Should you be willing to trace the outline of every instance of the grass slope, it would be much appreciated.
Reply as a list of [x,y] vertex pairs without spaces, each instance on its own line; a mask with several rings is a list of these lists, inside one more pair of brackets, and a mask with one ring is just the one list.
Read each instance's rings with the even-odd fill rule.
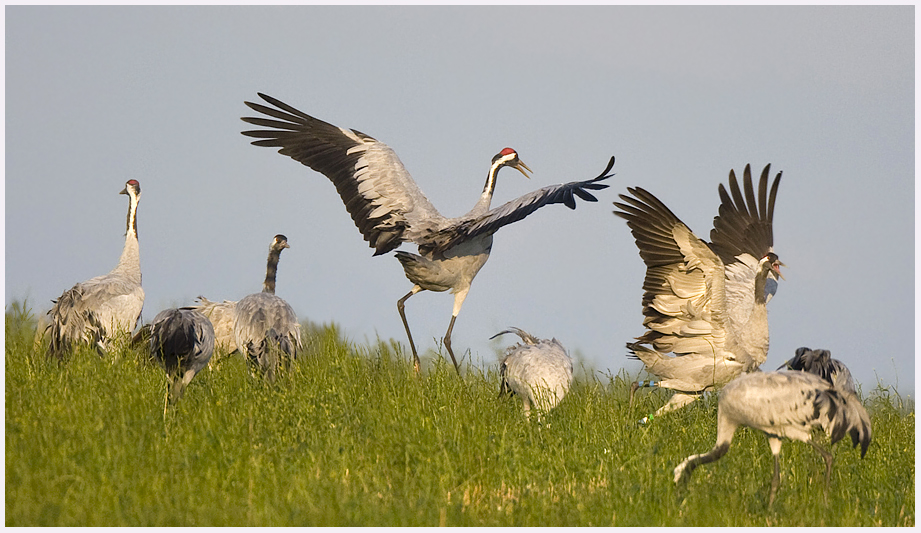
[[499,398],[497,372],[468,367],[463,379],[439,356],[419,378],[395,342],[358,346],[344,341],[334,327],[314,328],[305,335],[306,352],[272,387],[252,377],[240,356],[222,358],[192,382],[179,404],[164,413],[166,382],[161,370],[127,347],[105,361],[90,351],[80,351],[62,365],[47,360],[33,344],[35,320],[18,303],[6,312],[6,526],[267,526],[300,525],[617,526],[914,525],[914,414],[895,393],[878,387],[865,402],[872,417],[874,438],[865,460],[843,440],[832,449],[836,459],[827,506],[822,497],[824,462],[804,443],[785,443],[782,458],[781,486],[773,508],[766,507],[773,462],[763,434],[741,429],[725,459],[698,469],[686,490],[676,489],[671,471],[684,456],[711,448],[715,439],[715,396],[642,427],[636,420],[665,402],[667,392],[639,393],[636,407],[628,409],[628,376],[579,379],[561,405],[540,423],[524,419],[516,398]]

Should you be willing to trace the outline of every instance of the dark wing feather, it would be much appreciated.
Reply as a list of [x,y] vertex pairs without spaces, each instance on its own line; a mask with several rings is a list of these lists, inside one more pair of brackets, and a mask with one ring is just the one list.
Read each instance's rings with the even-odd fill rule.
[[746,165],[743,176],[744,193],[740,187],[733,170],[729,175],[729,192],[721,183],[718,188],[721,201],[718,215],[714,219],[714,227],[711,233],[712,249],[717,252],[723,262],[727,264],[734,262],[736,257],[746,253],[757,259],[761,258],[771,250],[773,245],[772,223],[775,200],[782,172],[777,173],[768,196],[767,187],[770,165],[766,166],[761,175],[756,198],[752,181],[750,165]]
[[474,218],[462,219],[456,224],[433,235],[431,248],[437,253],[451,248],[459,243],[480,235],[493,233],[501,227],[523,219],[545,205],[562,203],[571,209],[577,208],[574,195],[586,201],[594,202],[598,200],[588,191],[605,189],[609,185],[598,182],[609,178],[614,174],[608,174],[616,159],[612,157],[603,172],[591,180],[573,182],[545,187],[515,199]]
[[258,146],[279,148],[279,152],[323,174],[333,182],[348,212],[366,241],[376,250],[375,256],[395,249],[404,241],[417,239],[418,235],[411,230],[416,226],[419,231],[428,231],[443,219],[418,188],[391,148],[375,139],[356,130],[346,130],[310,116],[272,97],[259,93],[260,97],[278,109],[251,102],[244,103],[253,110],[273,118],[253,117],[241,118],[245,122],[268,129],[244,131],[243,135],[259,139],[251,143]]

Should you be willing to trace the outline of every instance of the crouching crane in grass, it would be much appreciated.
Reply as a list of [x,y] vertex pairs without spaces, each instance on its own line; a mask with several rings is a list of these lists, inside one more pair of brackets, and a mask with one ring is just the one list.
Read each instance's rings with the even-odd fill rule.
[[[642,258],[647,267],[642,304],[646,333],[627,345],[632,357],[642,360],[648,372],[661,378],[655,385],[676,390],[668,403],[656,411],[657,415],[679,408],[695,400],[702,392],[727,383],[741,373],[755,371],[766,361],[769,343],[767,303],[775,293],[782,263],[773,251],[772,219],[781,173],[777,174],[768,192],[769,164],[762,172],[756,198],[749,165],[744,170],[744,196],[733,171],[729,173],[729,194],[721,183],[718,189],[721,202],[708,243],[699,238],[658,199],[642,188],[628,188],[630,195],[619,195],[625,203],[615,202],[615,214],[627,220]],[[639,382],[631,390],[631,400]]]
[[142,310],[145,295],[141,285],[141,275],[137,229],[137,210],[141,194],[139,181],[127,180],[125,187],[120,193],[129,196],[129,203],[124,247],[118,263],[114,269],[107,274],[78,283],[61,295],[48,313],[49,321],[46,331],[50,331],[50,343],[46,354],[60,358],[72,350],[75,343],[84,343],[95,347],[101,355],[105,354],[114,335],[121,331],[129,334],[135,329]]
[[236,345],[244,354],[252,365],[260,369],[267,381],[274,382],[276,368],[281,362],[279,356],[284,357],[286,365],[296,357],[301,345],[299,323],[293,308],[283,299],[275,295],[276,273],[281,251],[290,247],[285,236],[279,234],[274,237],[268,257],[266,275],[262,292],[249,295],[240,300],[233,308],[233,327]]
[[816,375],[799,371],[790,372],[754,373],[742,375],[725,386],[720,392],[718,410],[718,424],[716,445],[709,452],[688,457],[674,469],[674,479],[676,483],[689,479],[694,469],[699,465],[715,461],[727,453],[735,431],[742,425],[766,432],[774,461],[774,469],[769,500],[769,506],[773,503],[779,484],[779,456],[783,438],[808,442],[823,458],[826,464],[825,478],[826,492],[829,485],[833,459],[830,453],[811,440],[814,427],[822,428],[829,435],[832,445],[849,434],[854,446],[861,445],[861,458],[865,455],[872,436],[869,416],[857,397],[843,385],[840,373],[833,384]]
[[818,376],[831,383],[838,383],[838,387],[855,396],[857,392],[855,382],[848,368],[840,361],[831,357],[830,351],[822,349],[812,350],[806,347],[801,347],[796,350],[794,358],[787,361],[777,369],[796,370],[807,372]]
[[438,292],[449,291],[454,294],[454,305],[444,344],[458,372],[459,366],[452,348],[451,335],[455,322],[475,276],[488,259],[492,245],[492,235],[501,227],[522,219],[545,205],[561,203],[574,210],[576,206],[575,196],[587,201],[597,201],[590,191],[606,188],[600,181],[606,179],[614,161],[613,157],[604,171],[595,179],[545,187],[490,210],[498,172],[503,167],[515,168],[527,177],[530,170],[511,148],[505,148],[492,159],[484,188],[479,200],[470,212],[458,218],[447,218],[441,215],[425,196],[390,147],[357,130],[341,128],[312,117],[276,99],[260,93],[260,97],[274,107],[245,102],[248,107],[273,119],[258,117],[242,118],[245,122],[268,129],[241,132],[247,136],[257,138],[253,145],[279,148],[279,153],[288,156],[322,174],[332,181],[358,229],[378,255],[392,251],[404,242],[418,244],[419,254],[397,251],[396,256],[413,286],[409,293],[398,300],[397,305],[411,347],[415,370],[420,371],[420,362],[404,311],[404,303],[411,296],[425,290]]
[[525,416],[530,417],[532,408],[544,413],[548,412],[556,406],[568,392],[572,381],[573,367],[571,358],[560,342],[554,338],[550,340],[535,338],[521,329],[512,327],[493,336],[492,339],[507,333],[516,333],[523,342],[508,348],[500,364],[501,387],[500,395],[512,393],[522,397]]
[[165,370],[170,382],[167,395],[167,404],[173,404],[181,398],[186,387],[191,381],[209,362],[214,351],[215,337],[211,322],[199,311],[184,309],[167,309],[157,314],[153,321],[142,329],[134,338],[135,343],[149,335],[148,344],[151,356],[159,361]]

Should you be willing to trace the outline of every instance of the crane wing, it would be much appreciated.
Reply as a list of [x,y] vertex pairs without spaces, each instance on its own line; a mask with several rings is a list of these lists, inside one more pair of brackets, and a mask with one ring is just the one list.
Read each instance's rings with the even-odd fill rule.
[[782,173],[776,175],[768,195],[768,180],[770,169],[769,163],[761,174],[757,200],[754,192],[750,165],[746,165],[743,176],[744,196],[732,169],[729,175],[729,186],[731,195],[722,184],[718,185],[721,202],[719,213],[714,219],[714,227],[710,235],[713,249],[727,265],[740,255],[747,254],[759,260],[772,250],[773,241],[772,222],[776,197]]
[[660,201],[648,191],[638,187],[627,189],[632,196],[619,195],[625,203],[614,203],[621,210],[613,212],[627,221],[647,269],[644,285],[643,307],[644,325],[648,330],[639,340],[641,344],[650,344],[660,353],[674,353],[680,356],[704,356],[712,367],[715,358],[724,358],[725,328],[723,313],[723,266],[718,256]]
[[549,186],[537,190],[508,202],[481,215],[470,218],[462,217],[453,224],[432,235],[425,246],[431,246],[435,252],[447,250],[460,243],[480,235],[493,233],[503,226],[521,220],[545,205],[562,203],[571,209],[576,209],[576,196],[586,201],[597,202],[596,198],[588,191],[605,189],[609,185],[598,182],[609,178],[614,174],[608,174],[616,159],[612,157],[603,172],[593,179]]
[[[755,305],[755,281],[759,268],[759,260],[773,250],[772,220],[776,196],[782,172],[777,174],[768,193],[769,164],[764,168],[760,178],[757,199],[754,192],[750,165],[746,165],[743,175],[744,196],[733,170],[729,175],[729,193],[721,183],[719,189],[721,201],[719,213],[714,219],[714,227],[711,233],[711,247],[720,257],[726,267],[725,272],[726,316],[737,331],[747,323]],[[776,290],[776,282],[767,284],[765,299],[769,299]]]
[[243,135],[260,139],[252,142],[255,146],[278,147],[280,152],[322,174],[333,182],[347,210],[364,238],[378,255],[391,251],[405,241],[417,242],[431,231],[440,229],[447,222],[420,190],[391,147],[357,130],[341,128],[312,117],[272,97],[259,93],[259,96],[275,108],[255,103],[244,102],[253,110],[273,118],[243,117],[244,122],[270,129],[243,131]]

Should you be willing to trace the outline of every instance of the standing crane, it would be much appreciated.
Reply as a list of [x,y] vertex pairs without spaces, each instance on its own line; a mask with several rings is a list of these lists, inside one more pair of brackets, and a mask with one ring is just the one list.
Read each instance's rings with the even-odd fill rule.
[[508,333],[515,333],[522,339],[522,343],[509,347],[500,363],[501,388],[500,395],[512,393],[522,397],[525,416],[530,417],[532,407],[545,414],[556,406],[567,393],[571,385],[573,370],[572,360],[566,350],[557,339],[541,340],[518,328],[512,327],[493,336],[492,339]]
[[136,326],[142,310],[145,295],[141,285],[141,275],[137,229],[137,210],[141,194],[140,184],[136,179],[127,180],[125,187],[120,193],[129,196],[126,234],[124,247],[118,263],[114,269],[107,274],[78,283],[58,297],[48,314],[50,321],[45,331],[50,331],[50,343],[47,353],[60,359],[73,348],[74,343],[85,343],[95,347],[101,355],[105,354],[112,338],[116,332],[123,331],[130,334]]
[[153,321],[135,336],[135,342],[149,334],[149,348],[151,356],[157,359],[164,368],[170,383],[167,395],[167,404],[173,404],[181,398],[186,387],[191,381],[210,362],[215,344],[214,331],[211,322],[201,313],[195,310],[174,308],[164,310],[157,314]]
[[[721,203],[708,243],[700,239],[657,198],[640,187],[627,189],[632,196],[620,194],[623,203],[615,202],[615,214],[626,219],[647,269],[642,303],[646,333],[627,345],[632,357],[640,359],[648,372],[659,377],[658,386],[676,390],[675,394],[655,415],[677,409],[695,400],[702,392],[730,381],[741,373],[757,370],[766,360],[769,342],[768,319],[766,305],[775,292],[782,263],[773,251],[772,221],[776,196],[782,173],[777,174],[768,193],[769,164],[762,171],[757,199],[753,189],[750,165],[744,169],[744,197],[733,170],[729,174],[730,194],[719,184]],[[631,400],[639,384],[635,383],[631,391]]]
[[269,252],[265,279],[262,292],[248,295],[234,305],[233,316],[233,329],[237,348],[242,351],[251,363],[262,371],[267,381],[273,382],[278,361],[279,352],[291,359],[296,358],[297,352],[301,347],[300,327],[294,310],[286,301],[275,294],[276,273],[281,251],[289,247],[286,236],[279,234],[274,237]]
[[674,479],[676,483],[689,479],[696,466],[716,461],[727,453],[734,433],[739,426],[746,426],[766,432],[774,461],[774,471],[771,486],[769,505],[773,503],[779,483],[779,456],[783,438],[809,442],[826,462],[825,481],[827,490],[830,480],[833,457],[829,452],[812,441],[812,428],[818,427],[824,430],[834,444],[846,435],[850,435],[854,447],[860,444],[863,459],[872,438],[871,422],[867,413],[857,397],[848,391],[813,374],[799,371],[762,373],[756,372],[740,376],[726,385],[720,393],[718,411],[718,432],[715,446],[707,453],[689,456],[674,469]]
[[856,396],[857,392],[855,382],[848,368],[840,361],[831,357],[830,351],[822,349],[812,350],[806,347],[801,347],[796,350],[794,358],[787,361],[777,369],[798,370],[817,375],[830,383],[839,382],[838,387],[846,390],[851,394]]
[[419,255],[397,250],[396,255],[413,286],[409,293],[398,300],[397,307],[409,340],[416,372],[420,371],[420,362],[404,311],[405,300],[423,290],[439,292],[448,291],[454,294],[453,313],[443,342],[459,374],[459,367],[451,346],[451,333],[473,279],[488,259],[491,250],[493,233],[503,226],[522,219],[544,205],[562,203],[575,210],[575,195],[586,201],[598,201],[587,191],[607,188],[600,181],[608,178],[614,162],[613,156],[602,174],[595,179],[545,187],[490,210],[498,170],[507,166],[518,170],[527,177],[530,170],[512,148],[505,148],[492,159],[482,195],[471,211],[459,218],[447,218],[441,215],[420,190],[391,147],[357,130],[341,128],[312,117],[272,97],[259,93],[260,97],[275,108],[245,101],[252,110],[273,118],[245,117],[244,122],[270,129],[243,131],[244,135],[259,139],[251,143],[256,146],[277,147],[278,151],[322,174],[332,181],[358,229],[377,255],[392,251],[405,241],[418,244]]

